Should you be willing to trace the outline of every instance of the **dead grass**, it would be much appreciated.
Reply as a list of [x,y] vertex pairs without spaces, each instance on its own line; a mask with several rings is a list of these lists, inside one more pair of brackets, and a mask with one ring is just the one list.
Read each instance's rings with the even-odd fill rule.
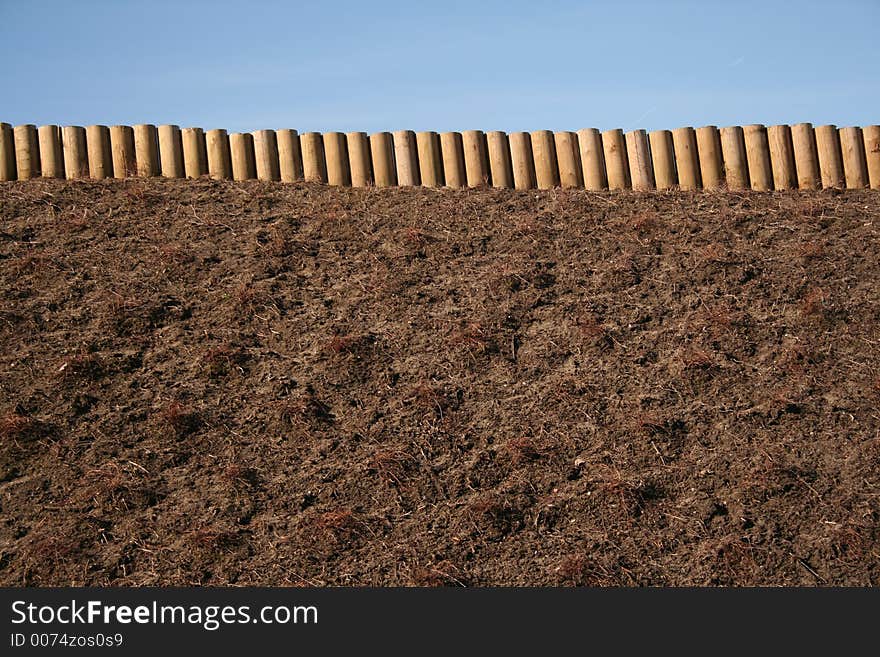
[[404,451],[396,449],[380,449],[371,455],[368,465],[368,472],[377,475],[387,485],[395,487],[402,486],[412,470],[417,464],[416,459]]
[[541,459],[546,455],[548,450],[542,441],[530,436],[520,436],[509,440],[503,445],[502,449],[509,457],[514,466]]
[[554,571],[559,584],[566,586],[587,587],[607,587],[616,585],[616,580],[610,572],[588,555],[576,553],[567,555],[563,558]]
[[197,410],[185,405],[179,401],[171,401],[162,408],[159,412],[159,419],[161,424],[169,430],[171,434],[179,438],[192,434],[202,426],[202,419],[200,414]]
[[43,434],[46,427],[42,422],[34,418],[20,414],[16,412],[12,412],[0,417],[0,440],[11,440],[16,441],[33,439],[37,438]]
[[698,347],[689,347],[682,355],[681,359],[683,367],[685,371],[694,370],[709,370],[714,364],[714,357],[708,350]]
[[210,348],[205,351],[201,359],[210,378],[219,378],[230,374],[233,370],[237,370],[243,373],[242,365],[247,361],[247,353],[241,349],[228,344],[223,344]]

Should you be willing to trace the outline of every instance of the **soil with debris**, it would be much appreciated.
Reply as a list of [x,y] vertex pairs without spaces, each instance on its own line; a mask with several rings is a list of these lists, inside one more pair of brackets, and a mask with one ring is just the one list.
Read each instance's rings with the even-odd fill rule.
[[129,180],[98,182],[38,181],[0,184],[0,577],[4,585],[877,585],[880,581],[880,196],[877,192],[757,193],[621,193],[339,189],[319,185]]

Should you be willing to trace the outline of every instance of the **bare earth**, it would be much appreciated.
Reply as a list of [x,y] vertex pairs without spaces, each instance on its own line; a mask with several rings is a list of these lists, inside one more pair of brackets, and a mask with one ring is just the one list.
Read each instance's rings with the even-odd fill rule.
[[688,194],[339,189],[310,185],[131,180],[125,181],[0,183],[0,584],[11,585],[877,585],[880,575],[880,196],[875,192]]

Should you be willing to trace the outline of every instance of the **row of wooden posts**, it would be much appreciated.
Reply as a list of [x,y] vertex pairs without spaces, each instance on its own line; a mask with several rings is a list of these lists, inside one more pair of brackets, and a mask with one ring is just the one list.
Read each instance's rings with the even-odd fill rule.
[[358,187],[421,186],[457,188],[487,186],[522,189],[583,188],[590,190],[755,189],[880,188],[880,126],[857,127],[813,126],[808,123],[793,125],[682,128],[655,132],[585,129],[579,131],[489,132],[381,132],[370,135],[362,132],[298,133],[290,128],[231,134],[222,129],[180,128],[176,125],[94,126],[18,125],[0,124],[0,182],[38,177],[82,179],[138,177],[249,179],[289,182],[303,180]]

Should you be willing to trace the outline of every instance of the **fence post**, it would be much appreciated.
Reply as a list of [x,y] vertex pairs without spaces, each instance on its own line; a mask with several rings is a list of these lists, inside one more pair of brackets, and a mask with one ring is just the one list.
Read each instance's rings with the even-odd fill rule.
[[260,180],[267,181],[280,181],[280,170],[279,157],[276,136],[274,130],[257,130],[252,133],[252,137],[254,149],[256,177]]
[[214,129],[206,131],[206,146],[208,166],[208,171],[211,178],[217,180],[228,180],[232,178],[232,171],[230,147],[228,135],[226,129]]
[[86,128],[86,140],[88,156],[90,178],[97,180],[113,177],[113,160],[109,127],[102,125],[91,125]]
[[655,184],[647,137],[645,130],[638,129],[625,134],[629,168],[631,177],[632,187],[635,191],[649,191],[655,189]]
[[207,154],[206,140],[204,132],[201,127],[189,127],[181,130],[184,167],[184,172],[187,178],[198,178],[208,173]]
[[156,126],[151,124],[140,124],[134,126],[135,156],[138,176],[143,177],[151,177],[158,176],[160,172],[158,146],[158,139]]
[[394,152],[396,164],[398,186],[419,186],[421,182],[418,165],[418,158],[415,135],[412,130],[400,130],[393,133]]
[[396,174],[396,169],[394,161],[393,140],[391,133],[387,132],[374,133],[370,137],[370,147],[372,159],[373,171],[376,187],[388,187],[395,186],[397,181]]
[[611,129],[602,133],[603,148],[606,166],[609,189],[614,190],[626,189],[631,187],[631,182],[624,136],[621,129]]
[[509,135],[509,144],[511,152],[512,175],[515,189],[520,190],[534,189],[536,185],[536,175],[530,135],[526,132],[514,132]]
[[0,123],[0,181],[8,181],[15,180],[17,176],[15,158],[15,146],[13,130],[11,125],[7,123]]
[[17,180],[25,180],[37,177],[41,174],[39,147],[36,127],[32,124],[18,125],[13,129],[14,137],[16,158]]
[[541,189],[551,189],[560,185],[559,169],[554,136],[550,130],[537,130],[530,133],[535,166],[537,187]]
[[62,155],[60,128],[56,125],[45,125],[38,128],[38,137],[40,153],[41,175],[45,178],[64,178],[63,153]]
[[345,134],[338,132],[328,132],[323,135],[323,143],[327,173],[327,180],[330,185],[339,186],[351,186],[351,178],[349,158]]
[[811,123],[800,123],[792,126],[792,138],[798,186],[801,189],[809,189],[814,190],[818,188],[820,181],[820,172],[815,134]]
[[372,162],[369,140],[365,132],[351,132],[346,135],[347,148],[349,157],[351,180],[352,186],[357,187],[366,187],[373,185]]
[[720,128],[720,136],[724,169],[727,188],[735,191],[746,190],[750,188],[749,170],[743,129],[739,125]]
[[860,189],[868,186],[868,178],[867,165],[862,130],[858,127],[844,127],[839,130],[840,137],[846,185],[849,189]]
[[493,187],[498,188],[514,188],[513,178],[512,165],[509,143],[507,134],[502,131],[491,131],[486,134],[491,178]]
[[880,189],[880,125],[871,125],[863,128],[863,136],[870,187],[873,189]]
[[768,127],[767,131],[770,148],[771,163],[773,174],[773,180],[774,188],[778,190],[788,190],[797,188],[797,179],[791,130],[788,125],[776,125]]
[[178,125],[160,125],[158,129],[159,151],[159,156],[161,167],[161,175],[166,178],[185,178],[184,170],[183,153],[180,129]]
[[584,188],[584,182],[577,134],[570,131],[560,131],[554,133],[554,143],[557,160],[560,186],[564,188]]
[[833,125],[824,125],[815,128],[819,164],[823,188],[845,188],[845,176],[843,168],[841,148],[837,127]]
[[110,128],[110,135],[113,166],[113,174],[115,178],[119,179],[135,175],[137,170],[133,127],[122,125],[117,125]]
[[86,132],[84,128],[79,126],[63,126],[62,131],[62,146],[64,161],[65,175],[68,180],[89,178],[89,169],[87,151]]
[[607,189],[608,185],[601,133],[596,128],[580,129],[577,133],[585,189],[595,191]]
[[304,175],[300,141],[297,131],[292,129],[280,129],[276,131],[276,139],[278,148],[279,160],[279,168],[280,178],[282,182],[292,182],[304,179]]
[[469,187],[479,187],[490,184],[490,172],[485,134],[479,130],[469,130],[461,133],[467,183]]
[[743,127],[749,172],[749,177],[752,189],[758,191],[769,191],[773,189],[773,182],[768,137],[765,126],[760,124],[752,124]]
[[671,189],[676,185],[676,176],[672,133],[667,130],[657,130],[648,134],[656,187],[659,191]]
[[304,177],[306,181],[327,183],[327,175],[327,169],[322,137],[321,133],[314,132],[311,132],[300,135],[300,143],[303,162]]
[[452,188],[461,188],[465,186],[466,182],[466,171],[465,166],[462,135],[457,132],[445,132],[440,135],[444,174],[445,186]]
[[716,126],[710,126],[699,127],[696,131],[697,150],[699,156],[700,170],[703,189],[714,190],[720,188],[724,179],[723,164],[719,132]]
[[444,183],[441,149],[439,135],[435,132],[420,132],[416,135],[421,185],[428,187],[442,187]]
[[700,189],[702,185],[697,143],[695,130],[691,127],[682,127],[672,131],[677,173],[678,173],[679,189],[688,191]]
[[233,133],[229,138],[233,180],[238,181],[250,180],[256,178],[256,167],[253,143],[253,137],[248,133]]

